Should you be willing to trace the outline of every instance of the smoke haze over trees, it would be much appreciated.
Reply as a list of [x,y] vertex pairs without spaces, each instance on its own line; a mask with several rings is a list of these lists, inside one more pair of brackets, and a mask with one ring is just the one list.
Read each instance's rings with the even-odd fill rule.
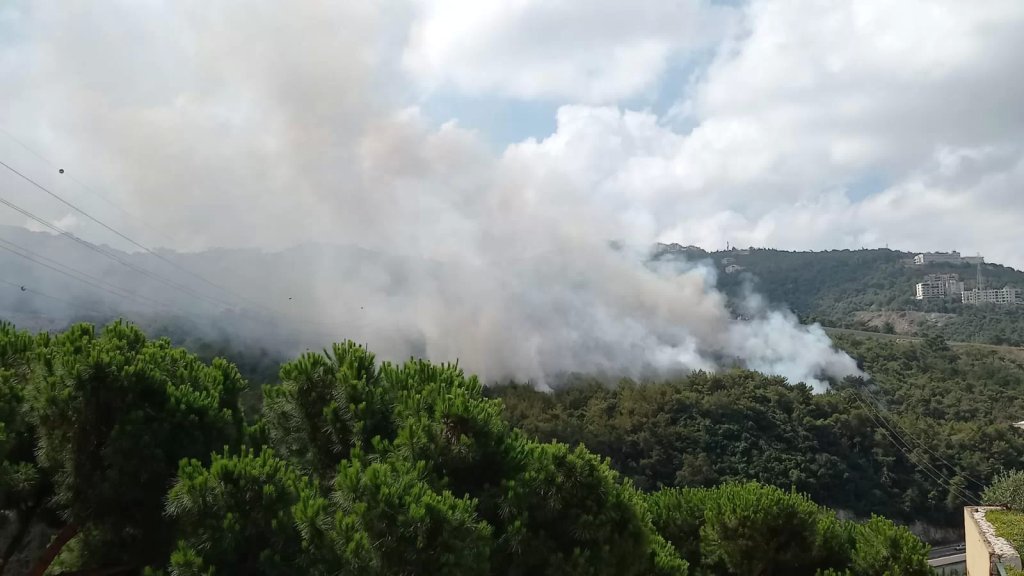
[[422,356],[438,360],[456,360],[490,380],[514,378],[545,385],[549,379],[573,372],[604,373],[614,377],[713,369],[736,363],[824,388],[823,377],[838,378],[858,372],[851,359],[834,349],[821,329],[799,325],[795,316],[750,298],[740,321],[727,309],[725,297],[715,288],[716,272],[704,264],[681,261],[646,263],[648,252],[614,249],[594,237],[534,256],[482,260],[436,260],[357,248],[305,245],[274,253],[250,249],[224,249],[188,254],[164,253],[167,258],[218,287],[204,285],[149,254],[117,252],[118,257],[143,270],[171,277],[190,286],[188,293],[131,269],[59,236],[0,228],[9,240],[37,257],[63,261],[128,293],[130,299],[112,295],[102,286],[86,285],[9,252],[0,254],[6,277],[21,279],[0,289],[9,317],[24,325],[36,319],[39,327],[61,327],[52,320],[101,319],[120,316],[181,317],[198,332],[209,331],[216,340],[240,339],[237,346],[265,346],[289,355],[310,346],[316,349],[340,333],[377,346],[389,359]]
[[264,388],[262,409],[247,415],[238,401],[247,384],[232,364],[219,358],[208,365],[164,340],[149,340],[137,328],[118,322],[100,330],[81,323],[58,335],[26,333],[0,322],[0,535],[3,541],[0,573],[13,574],[91,570],[124,573],[221,574],[464,574],[468,575],[583,574],[615,576],[743,575],[765,571],[812,575],[822,570],[851,570],[860,576],[927,573],[927,547],[905,530],[880,517],[862,524],[845,521],[801,495],[753,483],[733,483],[710,490],[639,491],[586,448],[532,441],[504,420],[502,401],[485,398],[480,382],[454,366],[411,360],[403,364],[379,363],[367,349],[347,341],[282,365],[280,382]]

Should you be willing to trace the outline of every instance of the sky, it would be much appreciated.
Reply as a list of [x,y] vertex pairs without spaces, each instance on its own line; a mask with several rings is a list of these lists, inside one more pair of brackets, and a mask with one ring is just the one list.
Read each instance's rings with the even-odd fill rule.
[[[4,0],[0,10],[0,160],[143,244],[193,252],[218,247],[254,247],[272,251],[311,242],[358,247],[466,267],[451,287],[422,293],[450,306],[468,303],[461,326],[495,326],[493,349],[500,348],[500,329],[520,322],[525,347],[558,324],[572,327],[557,344],[584,359],[558,368],[591,367],[614,336],[637,328],[637,341],[666,341],[649,323],[667,313],[687,327],[685,336],[673,327],[667,354],[699,358],[685,365],[701,368],[736,344],[709,343],[727,315],[703,270],[687,276],[714,321],[665,301],[679,286],[598,254],[614,241],[637,252],[659,240],[722,250],[726,245],[808,250],[878,247],[983,254],[991,261],[1023,268],[1024,185],[1024,4],[1018,0],[709,1],[705,0],[507,0],[270,1],[166,0],[91,2]],[[0,170],[2,197],[88,240],[134,249],[10,171]],[[432,329],[434,343],[445,339],[440,313],[417,299],[418,330]],[[536,289],[538,284],[590,305],[584,312]],[[3,210],[0,223],[39,228],[20,213]],[[823,365],[820,359],[792,373],[805,377]],[[610,335],[598,347],[585,332]],[[780,351],[762,364],[775,365],[788,354]],[[486,319],[496,305],[508,312]]]
[[[10,135],[132,214],[141,215],[180,249],[251,245],[282,247],[315,238],[353,241],[337,228],[365,218],[365,206],[343,215],[346,191],[375,187],[382,204],[416,194],[415,186],[475,187],[455,194],[487,195],[495,175],[511,167],[535,185],[554,177],[609,209],[626,239],[673,241],[721,249],[726,243],[796,249],[891,247],[984,253],[991,260],[1024,267],[1017,234],[1024,224],[1024,61],[1024,5],[1016,0],[888,2],[641,0],[630,2],[387,0],[380,2],[252,2],[244,11],[227,2],[72,2],[7,0],[0,9],[0,155],[125,227],[136,222],[24,150]],[[376,165],[387,146],[400,146],[428,167]],[[412,179],[395,198],[380,192],[380,180]],[[455,163],[473,163],[477,175],[450,179]],[[416,241],[413,231],[387,231],[394,242]],[[39,205],[55,221],[74,217]],[[0,182],[22,191],[18,179],[6,174]],[[173,244],[138,226],[152,243]]]

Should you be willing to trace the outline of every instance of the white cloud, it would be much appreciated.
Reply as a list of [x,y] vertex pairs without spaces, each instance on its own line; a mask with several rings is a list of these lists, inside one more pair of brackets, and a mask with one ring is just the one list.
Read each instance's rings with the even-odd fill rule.
[[[942,247],[984,251],[1020,266],[1024,260],[1005,248],[1024,221],[1017,167],[1024,155],[1024,78],[1017,54],[1024,53],[1024,3],[997,0],[964,4],[953,0],[937,2],[755,2],[749,5],[741,31],[723,47],[689,99],[698,126],[689,137],[699,149],[742,127],[744,137],[719,147],[717,156],[747,158],[741,181],[707,191],[727,195],[741,183],[751,207],[742,211],[750,221],[738,231],[760,244],[819,248],[890,244],[920,249]],[[892,187],[867,198],[835,199],[835,192],[866,176],[885,175]],[[714,165],[685,154],[678,163],[704,167]]]
[[[1024,268],[1024,260],[1016,248],[1024,216],[1024,146],[1017,144],[971,148],[939,147],[916,163],[895,174],[889,187],[859,198],[850,193],[848,184],[861,174],[818,158],[819,150],[794,144],[782,153],[770,147],[770,139],[709,120],[685,136],[657,123],[655,115],[607,108],[567,107],[560,110],[558,131],[542,141],[529,141],[509,148],[504,161],[518,166],[521,179],[532,173],[548,178],[554,173],[595,206],[603,207],[609,233],[640,242],[656,239],[715,247],[731,244],[797,249],[858,248],[888,246],[913,250],[959,249],[966,253],[983,252],[993,260]],[[545,188],[540,182],[530,188]]]
[[563,101],[593,103],[611,102],[652,92],[673,56],[710,44],[722,33],[733,11],[711,5],[705,0],[639,0],[631,2],[604,0],[577,2],[570,0],[519,0],[512,2],[481,2],[470,0],[419,0],[417,4],[418,16],[411,30],[404,58],[405,68],[427,89],[451,89],[478,95],[497,95],[521,98],[547,98]]
[[755,1],[746,12],[745,25],[721,50],[692,97],[695,113],[700,119],[727,118],[755,122],[774,130],[774,138],[804,141],[823,152],[822,159],[840,168],[858,169],[877,163],[901,168],[931,154],[935,145],[972,146],[1017,136],[1024,123],[1019,104],[1024,93],[1017,54],[1024,50],[1024,6],[1012,0],[965,3],[953,0],[892,2],[874,1],[840,3],[809,1],[783,2]]
[[[696,1],[645,0],[631,3],[508,2],[256,3],[241,13],[222,2],[126,4],[97,11],[44,2],[26,4],[0,19],[0,70],[0,122],[146,220],[141,239],[153,245],[150,228],[169,234],[177,247],[244,246],[275,248],[309,240],[355,243],[447,264],[441,276],[413,268],[396,274],[370,267],[349,278],[336,276],[329,261],[316,279],[280,277],[313,292],[304,320],[337,320],[373,344],[395,332],[420,341],[433,358],[461,358],[484,373],[540,376],[561,370],[627,367],[637,373],[652,362],[704,367],[731,346],[742,348],[750,361],[809,378],[842,358],[791,359],[807,337],[821,345],[823,337],[795,329],[773,349],[755,348],[763,332],[792,319],[768,314],[755,329],[737,329],[698,269],[673,280],[606,253],[606,242],[617,238],[638,246],[662,238],[719,248],[728,242],[794,249],[875,246],[981,251],[992,259],[1024,267],[1015,236],[1024,226],[1024,90],[1018,55],[1024,52],[1024,4],[1017,2],[753,2],[736,29],[722,39],[724,11]],[[497,156],[457,121],[433,128],[411,101],[412,83],[445,92],[562,100],[556,131],[544,138],[514,143]],[[718,38],[716,57],[688,86],[670,115],[619,109],[620,101],[656,90],[670,60]],[[53,220],[56,214],[7,175],[2,183]],[[374,322],[360,324],[340,302],[366,302]],[[884,190],[851,192],[863,181],[884,182]]]
[[[757,2],[746,8],[742,27],[719,47],[719,54],[672,112],[683,115],[692,128],[682,132],[650,113],[622,111],[612,107],[563,106],[555,134],[511,147],[510,154],[530,157],[534,166],[557,166],[594,198],[626,214],[622,226],[670,240],[720,247],[727,242],[795,249],[876,246],[981,251],[1008,264],[1024,267],[1024,258],[1011,248],[1024,224],[1020,171],[1024,150],[1024,78],[1017,54],[1024,53],[1024,4],[1017,2]],[[850,190],[865,181],[883,182],[883,190]]]
[[[407,103],[400,68],[412,65],[415,78],[475,92],[605,101],[656,86],[667,56],[630,52],[636,43],[660,42],[672,52],[715,39],[724,10],[696,1],[643,0],[640,4],[539,2],[473,3],[444,0],[382,6],[256,3],[241,16],[216,1],[182,9],[180,3],[76,11],[41,1],[5,17],[9,27],[23,32],[0,50],[6,81],[0,124],[22,135],[122,204],[171,235],[179,248],[255,244],[277,247],[316,237],[421,245],[427,237],[454,249],[472,240],[478,211],[497,202],[549,203],[568,219],[585,212],[609,235],[639,242],[662,238],[721,247],[726,241],[796,248],[829,248],[887,243],[925,249],[934,237],[928,221],[960,222],[942,233],[943,243],[995,254],[1010,238],[982,224],[995,218],[1013,228],[1014,210],[991,214],[988,205],[1015,206],[1014,169],[1024,151],[1024,82],[1016,55],[1024,52],[1024,5],[1013,0],[981,2],[752,2],[719,43],[714,61],[691,82],[672,113],[686,116],[682,124],[644,112],[574,103],[559,108],[556,132],[542,139],[515,143],[496,159],[456,123],[433,132]],[[624,81],[605,63],[612,51],[630,55]],[[890,190],[846,192],[864,180],[884,182]],[[419,229],[422,214],[449,227]],[[377,219],[372,236],[363,224]],[[162,243],[140,229],[148,243]]]

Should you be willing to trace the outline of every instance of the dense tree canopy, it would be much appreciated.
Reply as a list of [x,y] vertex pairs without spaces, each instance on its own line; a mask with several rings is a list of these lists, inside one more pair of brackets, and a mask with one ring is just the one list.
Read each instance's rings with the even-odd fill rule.
[[983,503],[990,505],[1001,505],[1017,511],[1024,511],[1024,471],[1018,470],[1012,470],[999,475],[992,482],[983,492]]
[[514,424],[538,439],[580,444],[612,461],[612,465],[645,491],[668,487],[710,487],[722,482],[751,480],[807,493],[816,502],[866,517],[876,513],[909,522],[922,521],[953,527],[961,521],[960,506],[976,502],[984,485],[1003,469],[1024,466],[1024,433],[1010,425],[1024,415],[1024,363],[992,349],[950,347],[938,337],[921,343],[845,337],[836,342],[854,355],[872,379],[840,382],[828,393],[815,395],[805,386],[743,370],[715,374],[697,373],[675,380],[639,383],[627,380],[612,386],[579,376],[551,394],[525,386],[499,387],[490,392],[503,399],[508,417]]
[[[240,405],[246,384],[232,364],[218,359],[208,364],[163,340],[151,340],[131,326],[115,322],[100,332],[81,324],[55,336],[33,336],[0,324],[0,536],[5,574],[92,569],[150,574],[523,575],[708,575],[813,574],[826,570],[871,575],[924,573],[926,547],[906,531],[878,518],[862,524],[843,521],[802,494],[758,484],[737,484],[745,457],[766,481],[785,476],[793,486],[841,485],[854,453],[819,460],[795,455],[825,438],[846,449],[863,440],[848,423],[830,437],[825,422],[785,437],[784,429],[820,417],[826,410],[806,388],[740,371],[724,378],[696,375],[686,385],[715,399],[705,408],[680,395],[682,383],[611,388],[588,383],[549,395],[508,387],[504,401],[486,397],[482,384],[454,366],[412,360],[403,364],[380,363],[363,346],[341,343],[320,354],[308,353],[280,368],[280,383],[265,387],[261,412],[245,415]],[[700,429],[719,418],[732,423],[717,440],[701,436]],[[562,434],[569,443],[543,443],[531,437],[546,425],[548,436]],[[526,435],[511,424],[506,414],[528,426]],[[661,488],[665,486],[710,485],[727,482],[714,488]],[[777,444],[766,457],[761,435]],[[45,530],[42,547],[29,535]],[[572,416],[580,410],[590,411],[590,420]],[[681,453],[676,446],[693,445],[694,453]]]

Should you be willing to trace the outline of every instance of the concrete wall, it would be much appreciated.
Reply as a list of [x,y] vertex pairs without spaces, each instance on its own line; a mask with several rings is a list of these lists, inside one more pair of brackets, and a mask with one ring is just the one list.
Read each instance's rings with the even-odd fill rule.
[[1010,566],[1020,569],[1022,565],[1020,556],[1006,540],[996,536],[994,529],[984,518],[985,512],[991,510],[1001,510],[1001,507],[964,507],[965,541],[967,576],[998,576],[995,565],[997,560],[1002,562],[1004,566]]
[[992,572],[991,560],[992,550],[983,534],[973,515],[975,507],[965,507],[964,515],[967,576],[989,576]]

